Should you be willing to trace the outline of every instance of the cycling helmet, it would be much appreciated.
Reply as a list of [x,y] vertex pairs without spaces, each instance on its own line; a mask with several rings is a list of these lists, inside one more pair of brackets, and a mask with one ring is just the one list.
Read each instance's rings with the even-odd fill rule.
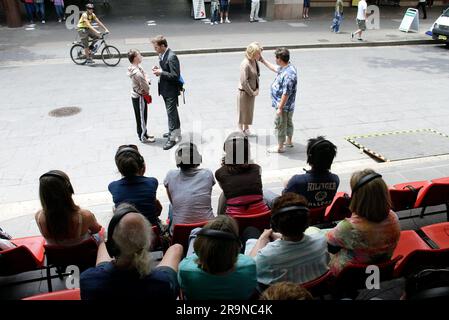
[[94,9],[94,7],[93,3],[90,3],[86,4],[86,9]]

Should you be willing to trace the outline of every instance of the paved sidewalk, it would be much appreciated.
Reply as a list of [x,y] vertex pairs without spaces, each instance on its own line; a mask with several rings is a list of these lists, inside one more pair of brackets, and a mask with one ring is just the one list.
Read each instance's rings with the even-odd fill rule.
[[[333,16],[333,8],[312,8],[311,19],[290,21],[269,21],[262,23],[249,23],[244,8],[230,14],[232,24],[211,25],[202,21],[194,20],[180,9],[170,17],[166,12],[152,11],[143,11],[140,15],[124,11],[123,13],[98,11],[98,15],[108,27],[111,32],[107,41],[118,47],[123,54],[130,48],[136,48],[150,55],[154,54],[149,42],[152,37],[158,34],[163,34],[168,38],[170,47],[179,53],[186,52],[212,52],[240,50],[253,41],[258,41],[265,47],[288,46],[292,48],[338,46],[387,44],[391,45],[411,41],[424,43],[431,40],[431,37],[425,34],[442,11],[443,7],[434,7],[429,10],[428,19],[420,21],[420,31],[416,33],[405,33],[398,30],[402,18],[407,7],[380,7],[380,30],[369,30],[364,34],[362,43],[350,39],[350,33],[356,29],[355,20],[356,8],[346,8],[340,34],[332,33],[329,29]],[[77,35],[74,30],[69,30],[62,24],[49,21],[45,25],[37,24],[35,30],[26,30],[28,26],[16,29],[0,28],[0,65],[10,65],[20,61],[45,61],[58,59],[69,62],[69,50]]]

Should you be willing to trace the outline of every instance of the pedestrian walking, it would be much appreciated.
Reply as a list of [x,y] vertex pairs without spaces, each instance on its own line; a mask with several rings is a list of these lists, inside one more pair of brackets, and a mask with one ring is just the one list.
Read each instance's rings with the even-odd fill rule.
[[425,0],[418,0],[418,5],[417,3],[416,10],[417,8],[419,11],[420,7],[423,13],[423,19],[427,19],[427,14],[426,9],[427,1]]
[[211,15],[210,22],[211,25],[218,24],[219,18],[219,11],[220,13],[219,6],[219,0],[211,0],[211,4],[210,11]]
[[155,37],[152,41],[154,49],[159,55],[159,61],[160,67],[154,66],[152,70],[153,74],[159,77],[158,94],[163,97],[167,113],[169,132],[162,136],[168,139],[163,148],[165,150],[171,149],[177,142],[181,140],[181,128],[178,110],[178,97],[182,89],[180,66],[179,60],[174,52],[168,48],[168,44],[166,38],[160,35]]
[[229,19],[229,10],[230,0],[220,0],[220,18],[221,16],[220,22],[222,25],[223,21],[223,17],[225,17],[225,23],[231,23],[231,21]]
[[148,109],[148,104],[151,103],[150,88],[150,82],[146,73],[141,66],[143,58],[138,50],[132,49],[128,52],[128,58],[131,64],[128,68],[128,75],[132,82],[132,87],[131,94],[133,109],[134,109],[138,138],[143,143],[151,143],[155,142],[154,136],[148,135],[147,125]]
[[343,19],[343,11],[344,5],[343,0],[338,0],[336,1],[334,17],[331,27],[330,27],[333,32],[338,33],[340,32],[340,26]]
[[58,22],[61,23],[63,19],[64,20],[65,20],[64,9],[64,1],[62,0],[52,0],[53,4],[54,3],[56,14],[58,18]]
[[303,5],[303,19],[308,19],[309,17],[310,0],[304,0]]
[[35,11],[34,0],[24,0],[24,4],[26,12],[27,18],[30,24],[34,24],[34,15]]
[[41,23],[44,24],[46,23],[45,18],[45,5],[44,0],[34,0],[34,2],[36,14],[39,20],[41,20]]
[[250,22],[259,22],[260,18],[259,17],[260,4],[260,0],[251,0],[251,7],[250,18]]
[[365,0],[360,0],[358,4],[358,8],[356,20],[358,28],[355,32],[351,33],[351,39],[353,39],[355,35],[359,35],[357,39],[360,41],[363,41],[362,36],[362,32],[366,30],[366,19],[368,15],[367,14],[367,4]]
[[267,61],[262,56],[260,61],[269,69],[276,73],[276,77],[271,86],[272,107],[276,110],[275,122],[274,123],[278,142],[278,146],[267,151],[274,153],[281,153],[285,152],[285,147],[293,147],[292,137],[294,132],[293,119],[292,120],[295,107],[295,103],[297,88],[298,77],[296,68],[291,63],[289,50],[285,48],[279,48],[275,50],[276,65]]
[[238,125],[240,130],[247,136],[254,136],[249,130],[249,126],[252,125],[254,110],[255,98],[259,93],[259,83],[260,71],[258,63],[261,57],[262,49],[258,43],[254,42],[247,46],[244,58],[240,66],[240,79],[238,89],[238,108],[239,118]]

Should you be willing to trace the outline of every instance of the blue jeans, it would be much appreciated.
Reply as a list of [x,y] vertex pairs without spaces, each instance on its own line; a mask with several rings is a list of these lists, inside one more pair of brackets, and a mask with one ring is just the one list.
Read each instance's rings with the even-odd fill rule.
[[64,6],[59,5],[55,5],[55,7],[56,13],[59,19],[62,19],[64,16]]
[[340,26],[343,19],[343,16],[337,12],[335,12],[334,18],[332,22],[332,30],[335,32],[339,32]]
[[25,7],[28,20],[31,22],[34,20],[34,4],[30,3],[25,3]]
[[218,22],[219,18],[219,13],[218,4],[216,3],[211,3],[211,19],[210,17],[211,22]]
[[35,3],[35,6],[36,14],[40,20],[45,20],[45,8],[44,3]]

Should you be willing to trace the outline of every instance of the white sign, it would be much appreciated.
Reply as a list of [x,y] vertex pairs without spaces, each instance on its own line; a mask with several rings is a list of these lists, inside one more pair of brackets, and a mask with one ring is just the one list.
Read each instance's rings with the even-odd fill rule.
[[202,19],[206,18],[205,7],[205,5],[204,0],[192,0],[193,6],[194,19]]
[[408,8],[402,20],[401,24],[399,28],[400,31],[408,32],[412,31],[415,32],[419,32],[419,12],[417,9],[413,8]]

